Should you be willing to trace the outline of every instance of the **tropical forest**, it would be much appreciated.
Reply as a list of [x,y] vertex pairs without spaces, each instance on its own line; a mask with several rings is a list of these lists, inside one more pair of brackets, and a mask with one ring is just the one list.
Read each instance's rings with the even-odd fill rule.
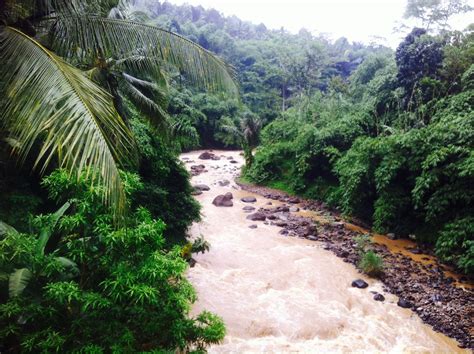
[[[470,353],[474,348],[474,20],[474,2],[465,0],[385,0],[377,2],[338,0],[291,1],[121,0],[0,0],[0,353],[321,353]],[[381,23],[388,23],[397,20],[388,39],[382,36]],[[362,8],[368,18],[356,20],[351,8]],[[343,35],[325,32],[324,24],[340,30]],[[365,27],[374,36],[356,39]],[[308,26],[306,19],[322,26],[317,32]],[[393,4],[401,14],[389,14]],[[342,16],[329,14],[332,7]],[[296,24],[288,22],[294,12]]]

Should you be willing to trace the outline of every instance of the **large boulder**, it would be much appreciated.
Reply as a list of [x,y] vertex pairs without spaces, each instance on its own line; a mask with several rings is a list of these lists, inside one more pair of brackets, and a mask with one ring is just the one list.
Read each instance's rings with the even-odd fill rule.
[[233,197],[231,193],[227,193],[224,195],[220,195],[216,196],[212,202],[212,204],[213,204],[218,207],[232,207],[233,205],[232,199]]
[[221,158],[213,153],[211,152],[206,151],[202,153],[201,153],[198,158],[204,160],[220,160]]

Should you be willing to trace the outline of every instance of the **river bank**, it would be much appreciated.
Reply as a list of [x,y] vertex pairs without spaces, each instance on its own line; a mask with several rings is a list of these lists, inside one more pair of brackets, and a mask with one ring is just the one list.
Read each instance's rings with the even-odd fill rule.
[[[463,352],[457,345],[470,346],[470,342],[447,323],[442,322],[440,326],[452,329],[449,335],[460,337],[460,344],[424,324],[413,311],[396,306],[399,299],[391,289],[389,276],[383,282],[361,275],[353,265],[355,259],[351,251],[350,232],[342,223],[313,225],[313,220],[303,214],[310,210],[294,211],[306,207],[292,202],[283,193],[277,198],[265,189],[244,190],[233,182],[238,175],[244,159],[237,152],[213,151],[218,160],[199,160],[200,152],[185,153],[181,157],[190,171],[195,171],[192,184],[205,184],[210,188],[195,197],[203,206],[201,222],[193,225],[190,233],[196,237],[202,234],[211,244],[210,252],[196,256],[196,265],[188,271],[188,277],[198,292],[199,300],[193,311],[208,309],[223,317],[229,332],[223,344],[211,348],[211,352],[274,351],[316,351]],[[444,283],[439,285],[445,298],[433,306],[455,308],[466,299],[459,288],[447,291]],[[217,207],[211,203],[215,197],[229,192],[233,194],[233,207]],[[420,305],[414,293],[406,293],[407,300],[421,308],[429,317],[436,308],[429,305]],[[407,292],[416,285],[394,280],[392,286]],[[368,283],[367,289],[353,288],[350,283],[360,277]],[[394,262],[394,272],[409,278],[409,270]],[[246,219],[259,210],[265,217],[259,221]],[[385,296],[385,301],[375,301],[373,291]],[[241,201],[242,197],[256,197],[256,202],[248,203]],[[302,230],[307,233],[304,237],[292,237]],[[247,214],[243,207],[254,207]],[[462,320],[453,316],[452,321]],[[463,328],[468,325],[465,318]]]

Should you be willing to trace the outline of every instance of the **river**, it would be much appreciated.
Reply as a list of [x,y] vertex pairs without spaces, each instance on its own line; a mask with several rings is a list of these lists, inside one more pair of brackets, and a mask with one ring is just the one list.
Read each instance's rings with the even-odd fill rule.
[[[195,237],[202,235],[211,243],[210,252],[194,256],[198,263],[188,271],[188,277],[196,289],[199,299],[192,312],[196,313],[205,309],[220,315],[226,323],[227,335],[223,343],[210,348],[210,352],[341,352],[441,352],[446,353],[465,352],[457,347],[457,342],[433,330],[422,322],[412,311],[398,307],[396,297],[383,291],[381,282],[361,275],[353,266],[344,262],[329,251],[324,250],[319,242],[279,235],[279,227],[247,220],[242,208],[248,204],[241,202],[239,198],[253,194],[238,189],[234,181],[243,163],[243,158],[235,151],[212,151],[223,158],[219,160],[198,160],[201,150],[180,155],[187,167],[197,164],[204,164],[208,171],[192,178],[192,184],[204,183],[211,188],[195,198],[202,204],[202,221],[191,226],[191,235]],[[217,207],[212,204],[215,195],[232,192],[234,197],[234,207]],[[351,288],[351,282],[357,278],[362,278],[370,284],[366,289]],[[279,204],[254,194],[258,201],[252,205],[257,208],[270,202]],[[372,291],[381,292],[387,299],[383,302],[374,301]],[[220,186],[217,182],[226,179],[232,182],[227,186]],[[237,163],[232,165],[226,157],[233,156]],[[257,229],[249,229],[250,224],[259,224]]]

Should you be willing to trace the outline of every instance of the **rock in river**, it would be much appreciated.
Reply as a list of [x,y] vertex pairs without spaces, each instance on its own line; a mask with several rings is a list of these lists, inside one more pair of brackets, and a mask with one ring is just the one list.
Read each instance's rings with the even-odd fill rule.
[[215,197],[212,203],[213,204],[218,207],[232,207],[233,205],[232,199],[233,197],[231,193],[227,193],[224,195],[219,195]]
[[215,156],[214,154],[206,151],[206,152],[201,153],[198,158],[203,160],[207,160],[212,159],[213,156]]
[[210,187],[204,184],[198,184],[193,186],[193,188],[196,190],[205,191],[209,191],[210,189]]
[[403,308],[411,308],[412,306],[411,302],[410,302],[407,300],[403,298],[400,298],[397,303],[397,305]]
[[385,297],[381,294],[380,293],[376,293],[373,298],[376,301],[382,301],[382,303],[385,299]]
[[353,281],[351,285],[353,286],[351,287],[356,287],[362,289],[362,288],[366,288],[368,287],[368,283],[361,279],[357,279]]
[[251,203],[256,202],[256,198],[251,196],[247,196],[249,197],[245,197],[241,198],[241,201],[247,203]]
[[255,207],[251,206],[246,206],[242,208],[244,211],[251,211],[255,210]]
[[247,216],[247,219],[254,221],[265,221],[266,217],[265,214],[264,214],[260,212],[256,212],[256,213],[251,214]]
[[228,186],[230,183],[230,181],[226,179],[218,181],[219,186]]

